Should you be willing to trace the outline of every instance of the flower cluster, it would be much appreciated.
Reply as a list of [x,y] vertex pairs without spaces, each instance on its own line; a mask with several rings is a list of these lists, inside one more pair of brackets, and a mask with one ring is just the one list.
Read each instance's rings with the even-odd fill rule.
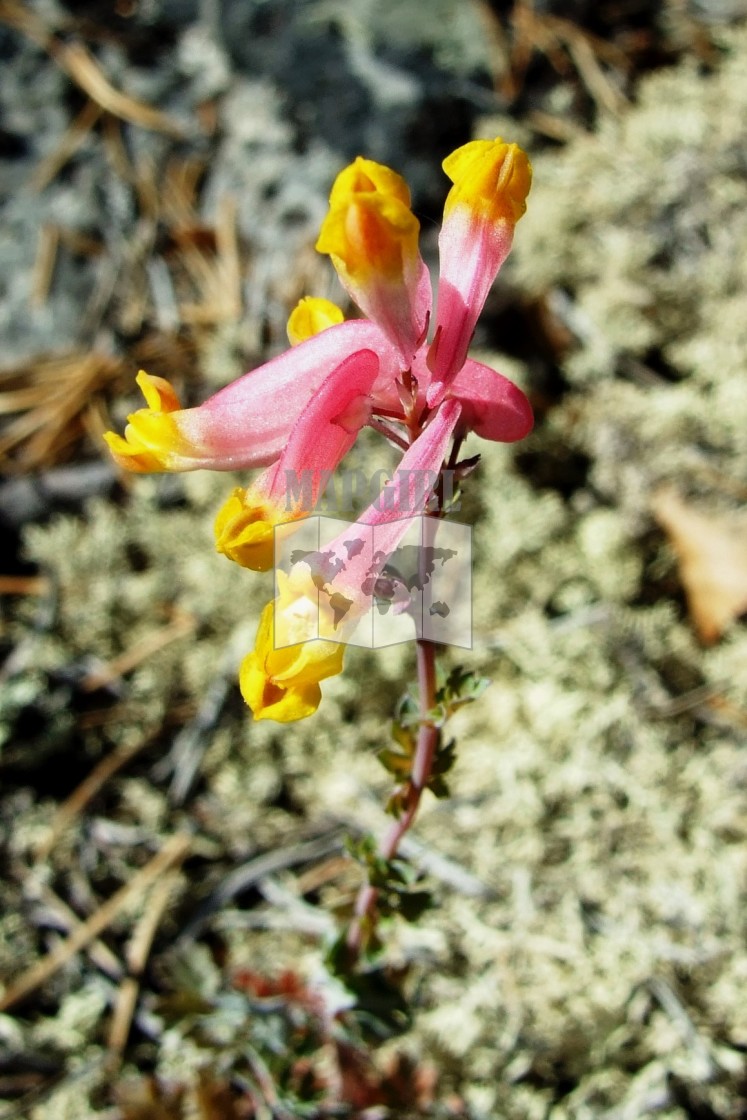
[[[130,416],[124,437],[108,432],[105,438],[117,463],[132,471],[265,468],[248,487],[235,489],[216,517],[216,549],[243,566],[263,572],[273,565],[274,528],[309,515],[329,478],[366,424],[386,429],[405,451],[388,489],[388,501],[376,501],[358,518],[360,526],[377,528],[378,553],[367,555],[363,531],[345,586],[338,582],[326,601],[343,594],[350,621],[363,609],[362,574],[370,581],[400,538],[409,517],[425,510],[430,493],[419,493],[415,510],[408,484],[414,472],[440,472],[451,440],[460,441],[469,430],[486,439],[508,442],[523,438],[532,427],[532,411],[523,393],[502,375],[467,356],[475,325],[495,276],[510,251],[515,224],[523,214],[532,176],[528,158],[517,146],[498,139],[473,141],[455,150],[443,164],[453,185],[447,197],[439,240],[440,274],[433,330],[431,279],[418,247],[419,226],[405,181],[390,168],[360,157],[337,176],[316,248],[330,257],[344,287],[364,316],[345,321],[342,310],[326,300],[307,297],[294,309],[287,324],[291,349],[233,382],[195,408],[183,409],[170,383],[141,371],[137,379],[148,405]],[[256,717],[289,722],[315,712],[321,698],[320,681],[341,671],[344,643],[319,634],[319,590],[325,588],[323,576],[299,565],[278,583],[279,595],[263,611],[254,651],[243,661],[240,673],[241,692]],[[286,479],[302,475],[312,483],[294,502],[289,497]],[[350,533],[345,541],[332,542],[325,556],[350,545]]]

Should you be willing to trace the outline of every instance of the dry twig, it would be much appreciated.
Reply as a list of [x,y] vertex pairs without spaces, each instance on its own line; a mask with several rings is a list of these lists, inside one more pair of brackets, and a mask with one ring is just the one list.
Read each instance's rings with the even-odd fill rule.
[[72,39],[63,42],[44,22],[38,15],[15,0],[0,0],[0,20],[20,31],[44,50],[57,64],[101,109],[119,118],[144,128],[178,137],[184,136],[184,129],[170,116],[117,90],[108,80],[98,64],[82,42]]
[[189,833],[181,832],[170,837],[156,855],[94,913],[72,932],[69,937],[50,953],[32,966],[15,981],[10,984],[0,999],[0,1012],[5,1011],[24,999],[49,979],[73,957],[106,929],[125,908],[144,895],[147,889],[168,870],[181,863],[188,853],[191,843],[191,837]]
[[110,1026],[108,1044],[112,1060],[117,1063],[125,1047],[136,1008],[142,977],[158,927],[168,904],[177,880],[177,872],[172,872],[154,885],[148,904],[136,926],[126,950],[126,960],[130,974],[123,979],[119,989]]
[[177,612],[173,620],[167,625],[148,634],[107,664],[88,674],[81,683],[81,689],[88,692],[104,687],[119,679],[151,656],[172,642],[193,632],[197,623],[194,617],[183,612]]
[[[54,918],[61,928],[68,934],[81,927],[83,923],[76,913],[49,887],[42,884],[38,891],[38,900]],[[89,957],[99,970],[112,979],[117,980],[121,978],[124,971],[120,960],[105,943],[98,939],[93,939],[87,949]]]
[[92,128],[102,115],[101,107],[90,99],[68,127],[56,148],[39,162],[30,181],[31,188],[40,192],[54,179],[61,169],[79,149]]
[[131,744],[117,748],[100,761],[91,772],[59,807],[51,823],[49,832],[34,854],[37,862],[45,860],[66,828],[75,820],[108,780],[142,751],[151,741],[150,737],[144,737]]

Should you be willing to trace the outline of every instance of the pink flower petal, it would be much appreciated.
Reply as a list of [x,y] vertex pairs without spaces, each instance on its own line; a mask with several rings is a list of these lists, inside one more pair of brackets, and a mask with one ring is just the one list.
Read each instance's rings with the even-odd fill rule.
[[514,144],[507,144],[498,139],[471,141],[454,152],[444,162],[444,168],[454,184],[446,201],[439,243],[441,267],[434,339],[430,349],[428,363],[435,376],[428,392],[428,403],[432,408],[444,397],[448,384],[465,362],[475,326],[492,283],[511,249],[514,228],[525,209],[525,201],[531,182],[531,168],[525,153]]
[[318,251],[329,254],[343,286],[366,315],[377,324],[399,351],[405,369],[427,333],[432,301],[430,276],[418,250],[419,223],[411,209],[409,189],[401,177],[387,166],[359,157],[337,176],[330,198],[330,210],[323,224],[316,246]]
[[485,439],[500,442],[513,442],[525,438],[532,429],[534,421],[531,405],[522,390],[501,374],[489,367],[469,358],[452,381],[448,390],[448,396],[460,402],[462,409],[460,424]]
[[273,564],[275,527],[307,516],[312,512],[338,464],[351,448],[361,428],[370,418],[372,401],[369,395],[379,370],[379,359],[372,350],[360,350],[344,359],[329,375],[311,399],[292,428],[286,445],[277,460],[247,488],[234,490],[217,515],[215,527],[217,550],[241,565],[256,570],[267,571]]
[[272,464],[284,449],[294,425],[329,374],[347,358],[361,350],[373,350],[379,357],[381,367],[371,394],[391,404],[394,380],[401,363],[396,351],[374,324],[364,320],[353,320],[330,327],[237,379],[196,407],[181,410],[170,386],[159,378],[140,378],[141,387],[145,385],[147,406],[131,415],[124,438],[111,432],[106,439],[119,465],[131,470],[148,471],[236,470]]
[[[403,456],[391,480],[355,523],[337,536],[323,551],[324,571],[337,573],[327,582],[327,593],[330,601],[341,595],[348,603],[347,621],[350,625],[371,605],[371,596],[366,590],[400,542],[415,518],[424,513],[446,455],[450,440],[460,418],[461,406],[456,400],[448,400],[442,405],[431,422]],[[303,562],[291,571],[290,582],[300,589],[309,578],[309,563]]]

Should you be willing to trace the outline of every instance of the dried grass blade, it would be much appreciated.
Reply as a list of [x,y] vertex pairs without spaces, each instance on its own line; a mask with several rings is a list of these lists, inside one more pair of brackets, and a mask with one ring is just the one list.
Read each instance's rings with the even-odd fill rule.
[[45,576],[0,576],[0,595],[44,596],[48,594],[50,589],[50,582]]
[[61,169],[72,157],[80,147],[93,126],[101,116],[102,109],[94,100],[89,100],[67,128],[60,142],[53,152],[40,161],[31,177],[29,185],[34,190],[40,192],[53,180]]
[[61,68],[104,110],[119,118],[141,127],[176,137],[183,137],[184,131],[178,123],[166,114],[121,92],[113,87],[84,45],[79,42],[62,43],[54,40],[49,52]]
[[182,138],[185,130],[168,115],[123,93],[112,86],[94,58],[82,43],[74,40],[64,42],[56,37],[52,29],[37,15],[15,0],[0,0],[0,19],[20,31],[48,53],[54,60],[99,107],[115,116],[141,127]]
[[154,938],[177,881],[177,872],[171,872],[153,887],[147,906],[136,925],[125,954],[130,974],[121,982],[111,1021],[108,1039],[108,1048],[113,1059],[118,1060],[125,1048],[135,1011],[140,988],[140,978],[145,969]]
[[36,256],[32,274],[30,303],[36,309],[43,307],[47,299],[54,271],[60,239],[59,227],[51,223],[45,223],[40,230]]
[[82,680],[81,687],[84,691],[93,691],[113,682],[130,671],[153,654],[180,637],[186,636],[195,629],[196,621],[192,616],[184,614],[179,616],[166,626],[147,635],[100,670],[89,674]]
[[49,833],[36,850],[35,857],[37,863],[45,860],[63,832],[93,798],[110,778],[131,761],[151,741],[150,737],[145,737],[129,745],[118,748],[103,758],[59,807],[51,823]]
[[0,385],[3,381],[10,387],[0,392],[0,414],[17,412],[22,413],[9,423],[0,440],[0,458],[23,444],[15,466],[22,470],[49,465],[58,453],[79,437],[82,421],[94,392],[122,373],[122,359],[95,353],[74,353],[63,358],[41,359],[24,369],[13,369],[0,376]]
[[184,860],[191,846],[191,834],[180,832],[170,837],[159,852],[124,885],[62,943],[54,950],[31,967],[9,986],[0,998],[0,1013],[21,1001],[44,983],[69,961],[74,955],[102,933],[129,904],[144,894],[148,887],[170,868]]

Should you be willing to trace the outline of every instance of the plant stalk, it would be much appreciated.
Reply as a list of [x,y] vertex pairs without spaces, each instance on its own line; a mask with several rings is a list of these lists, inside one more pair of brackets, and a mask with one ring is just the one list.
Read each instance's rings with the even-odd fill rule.
[[[419,692],[420,726],[410,775],[403,798],[403,810],[394,822],[379,849],[379,856],[388,862],[396,856],[403,838],[413,823],[418,811],[423,793],[427,787],[439,741],[439,730],[430,717],[436,701],[435,644],[421,639],[417,641],[417,668]],[[375,922],[379,890],[366,882],[360,889],[346,940],[346,944],[351,964],[359,957],[372,926]]]

